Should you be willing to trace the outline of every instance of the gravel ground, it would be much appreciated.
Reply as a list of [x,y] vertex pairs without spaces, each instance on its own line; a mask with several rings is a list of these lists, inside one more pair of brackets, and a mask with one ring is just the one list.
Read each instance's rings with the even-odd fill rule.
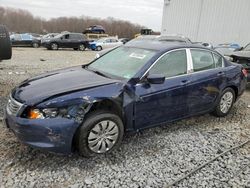
[[[113,153],[89,159],[83,158],[75,154],[68,156],[60,156],[29,148],[20,144],[10,132],[0,124],[0,183],[1,187],[89,187],[163,187],[168,185],[187,174],[194,169],[210,160],[230,148],[244,142],[250,138],[250,97],[250,90],[249,89],[234,106],[231,113],[225,118],[216,118],[210,115],[205,115],[191,118],[151,129],[146,130],[136,134],[127,134],[124,139],[121,147]],[[11,88],[21,81],[31,76],[47,71],[59,68],[86,63],[94,58],[95,52],[58,51],[54,52],[38,49],[19,48],[14,50],[13,60],[0,63],[0,81],[1,85],[0,92],[0,103],[3,107],[5,103],[7,94]],[[231,151],[214,161],[210,163],[181,181],[176,183],[173,187],[250,187],[250,142],[245,145]],[[14,73],[10,74],[8,72],[18,72],[19,74]],[[47,61],[41,61],[40,58],[41,58]]]

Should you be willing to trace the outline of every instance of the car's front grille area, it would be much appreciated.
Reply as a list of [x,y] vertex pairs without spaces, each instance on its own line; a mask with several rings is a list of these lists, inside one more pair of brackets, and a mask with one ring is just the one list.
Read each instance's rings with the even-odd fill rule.
[[17,116],[21,109],[22,109],[23,105],[23,104],[20,103],[14,99],[10,96],[7,104],[7,112],[12,115]]

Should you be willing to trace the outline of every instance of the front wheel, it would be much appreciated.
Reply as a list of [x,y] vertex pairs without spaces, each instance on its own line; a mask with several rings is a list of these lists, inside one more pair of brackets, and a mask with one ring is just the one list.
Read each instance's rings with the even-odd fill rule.
[[232,107],[235,100],[235,91],[231,88],[226,88],[223,92],[220,98],[219,102],[216,107],[214,112],[213,113],[215,116],[220,117],[224,117],[229,114],[230,111]]
[[99,111],[89,114],[86,118],[86,119],[83,124],[80,128],[78,134],[78,141],[77,139],[79,153],[83,156],[88,157],[92,157],[97,155],[106,153],[112,151],[121,144],[124,132],[124,128],[123,123],[119,116],[110,112],[104,111]]

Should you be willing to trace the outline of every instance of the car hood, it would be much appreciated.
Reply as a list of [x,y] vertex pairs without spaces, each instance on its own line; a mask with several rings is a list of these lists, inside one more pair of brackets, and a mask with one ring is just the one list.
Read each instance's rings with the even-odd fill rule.
[[33,105],[42,102],[47,99],[52,97],[80,90],[82,90],[99,86],[111,84],[120,81],[107,78],[96,74],[90,71],[86,70],[79,66],[80,67],[75,67],[51,72],[46,74],[41,75],[25,81],[18,86],[18,87],[14,89],[12,94],[14,98],[20,102],[24,103],[28,105]]
[[229,56],[234,56],[246,58],[250,58],[250,51],[246,51],[242,50],[244,51],[238,51],[234,52]]

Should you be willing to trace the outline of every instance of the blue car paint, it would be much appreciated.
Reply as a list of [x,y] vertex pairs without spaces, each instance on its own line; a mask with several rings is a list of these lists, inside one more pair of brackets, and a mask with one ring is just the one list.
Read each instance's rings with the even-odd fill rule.
[[76,130],[79,126],[75,121],[64,118],[47,119],[39,120],[31,120],[7,115],[7,119],[6,123],[9,127],[14,133],[21,142],[27,145],[37,148],[44,149],[51,152],[62,153],[66,154],[72,152],[71,148],[72,140]]
[[[230,63],[225,60],[224,74],[216,78],[221,69],[186,75],[175,78],[166,79],[164,84],[159,84],[137,83],[135,80],[142,77],[145,72],[163,53],[179,47],[172,47],[154,46],[154,44],[148,47],[157,51],[156,55],[130,80],[118,80],[106,78],[84,69],[80,66],[51,72],[25,81],[18,87],[13,90],[12,95],[18,101],[23,102],[28,106],[36,106],[36,108],[42,108],[72,106],[77,106],[83,104],[93,104],[105,100],[113,101],[121,110],[122,116],[126,131],[135,131],[157,125],[164,122],[169,122],[199,114],[205,113],[211,111],[224,88],[229,87],[236,87],[238,90],[238,96],[243,93],[246,85],[246,80],[241,73],[242,66]],[[72,146],[72,141],[77,129],[82,124],[74,119],[61,118],[41,120],[31,120],[24,118],[11,116],[7,114],[5,117],[7,124],[15,133],[20,140],[26,144],[38,148],[45,148],[50,151],[62,153],[69,153]],[[37,133],[41,130],[41,134],[36,136],[30,135],[31,132]],[[186,49],[190,46],[184,46]],[[52,131],[52,137],[49,135]],[[185,84],[182,80],[186,80]],[[18,133],[25,133],[20,135]]]
[[96,50],[96,42],[93,42],[89,43],[89,48],[92,50]]

